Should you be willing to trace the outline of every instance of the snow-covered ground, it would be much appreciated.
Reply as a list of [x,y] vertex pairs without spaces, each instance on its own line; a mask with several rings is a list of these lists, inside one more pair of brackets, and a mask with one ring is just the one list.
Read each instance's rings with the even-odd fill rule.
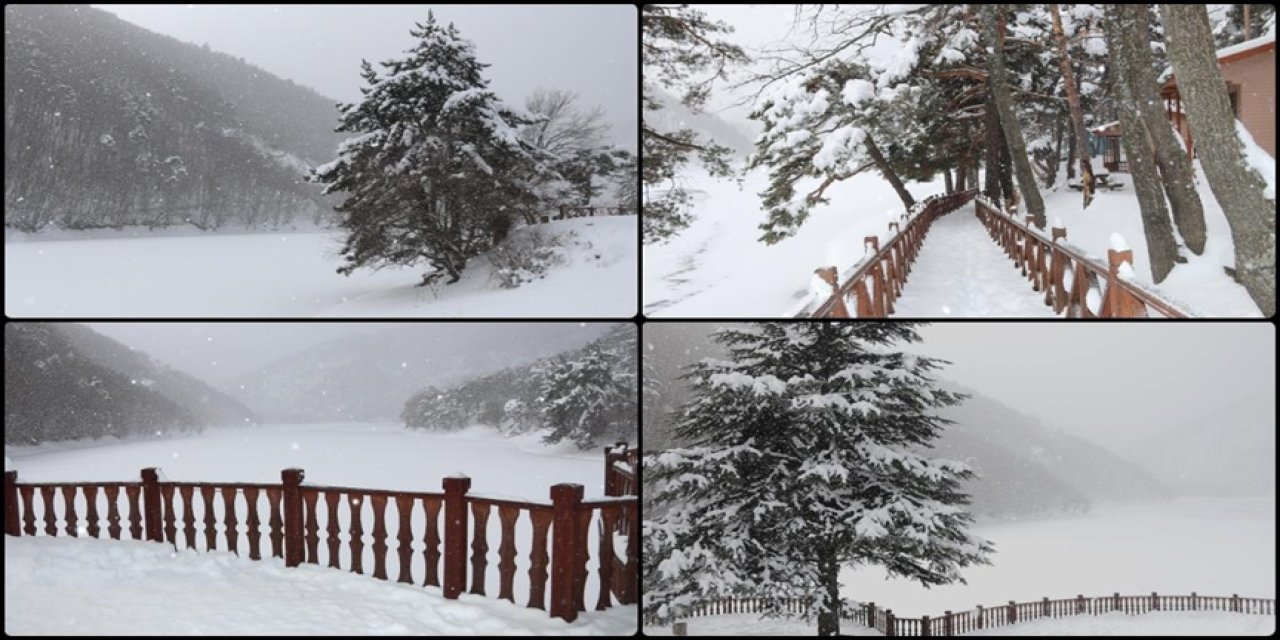
[[167,546],[146,542],[34,537],[5,538],[5,633],[15,635],[448,635],[624,635],[635,631],[635,608],[585,612],[570,626],[541,612],[490,598],[464,594],[456,601],[445,600],[438,589],[398,584],[307,565],[287,569],[281,559],[269,558],[254,563],[227,553],[175,552]]
[[1168,502],[1099,506],[1086,515],[988,524],[975,527],[973,532],[996,543],[991,566],[972,567],[963,572],[968,583],[928,588],[900,580],[887,580],[881,568],[845,569],[841,577],[844,597],[863,602],[872,601],[904,617],[935,616],[947,610],[958,611],[1016,601],[1107,595],[1117,592],[1125,595],[1157,593],[1171,595],[1197,593],[1206,595],[1274,598],[1276,581],[1275,546],[1275,502],[1273,498],[1181,499]]
[[516,237],[533,229],[544,235],[565,237],[568,262],[549,271],[545,278],[511,290],[498,288],[486,258],[474,259],[458,284],[417,287],[423,268],[390,268],[377,271],[360,270],[350,276],[337,275],[342,237],[339,233],[292,233],[135,237],[95,237],[47,240],[40,236],[5,235],[5,310],[11,317],[153,317],[468,316],[607,317],[630,316],[636,312],[638,220],[632,215],[557,221],[516,231]]
[[1000,628],[977,631],[964,635],[981,636],[1175,636],[1262,636],[1275,634],[1275,615],[1252,615],[1224,612],[1160,612],[1133,616],[1120,613],[1108,613],[1096,616],[1083,615],[1057,619],[1038,620]]
[[[762,619],[759,614],[726,614],[722,615],[698,617],[686,620],[688,635],[743,636],[790,636],[795,635],[816,636],[816,623],[807,623],[798,620],[776,619]],[[881,636],[880,632],[845,621],[841,623],[840,635],[869,636]],[[654,626],[647,626],[643,628],[644,635],[661,636],[673,636],[673,628],[669,625],[660,627]]]
[[1088,210],[1083,209],[1081,192],[1066,189],[1044,193],[1046,216],[1050,224],[1059,219],[1068,231],[1068,241],[1105,266],[1107,249],[1111,246],[1111,235],[1117,232],[1134,252],[1134,268],[1136,277],[1194,312],[1210,317],[1259,317],[1260,311],[1243,287],[1231,280],[1221,267],[1235,265],[1234,246],[1229,225],[1208,184],[1197,159],[1196,164],[1196,187],[1204,207],[1207,236],[1204,252],[1199,257],[1185,250],[1186,264],[1177,264],[1164,281],[1152,286],[1150,263],[1138,202],[1133,190],[1131,175],[1115,173],[1114,178],[1126,186],[1118,191],[1099,190]]
[[1021,272],[997,244],[991,241],[983,225],[974,212],[974,206],[969,204],[936,220],[932,225],[900,297],[895,303],[894,316],[904,318],[927,317],[1054,317],[1052,309],[1043,303],[1043,293],[1036,293]]
[[[158,465],[167,480],[280,483],[280,470],[289,467],[304,468],[308,484],[439,492],[443,477],[460,472],[472,478],[471,494],[549,503],[550,485],[565,482],[583,484],[586,497],[603,497],[604,461],[599,451],[581,452],[569,446],[544,447],[532,435],[511,439],[501,438],[491,429],[478,427],[455,433],[441,434],[407,430],[396,425],[300,425],[211,431],[204,434],[117,443],[98,447],[5,447],[22,482],[136,480],[141,468]],[[516,523],[516,602],[527,602],[532,528],[525,513]],[[502,527],[495,513],[488,519],[489,563],[486,578],[493,606],[520,608],[493,600],[499,582],[497,549]],[[419,584],[423,579],[425,515],[420,504],[413,509],[414,543],[411,569]],[[206,574],[221,565],[184,560],[179,565],[155,569],[167,580],[178,581],[179,574]],[[392,504],[385,513],[391,548],[386,567],[393,580],[398,574],[397,544],[398,515]],[[585,632],[613,632],[619,620],[629,620],[635,630],[636,607],[620,607]],[[372,573],[372,507],[358,504],[363,514],[365,574]],[[587,598],[593,604],[598,587],[596,548],[597,528],[592,525]],[[416,634],[430,618],[405,615],[387,622],[389,630]],[[460,625],[477,618],[486,606],[438,614]],[[248,550],[244,497],[237,499],[239,549]],[[226,549],[222,501],[215,498],[219,549]],[[245,579],[261,581],[281,580],[268,570],[244,569]],[[342,532],[341,566],[350,567],[349,534]],[[377,631],[366,627],[332,627],[328,633],[365,633]],[[6,561],[6,631],[13,594]],[[76,497],[80,528],[85,528],[85,499],[82,493]],[[345,500],[339,506],[340,521],[346,530],[351,507]],[[425,603],[438,596],[438,590],[417,588]],[[62,530],[65,510],[60,496],[54,510]],[[258,501],[260,522],[269,522],[265,498]],[[476,633],[505,633],[497,629],[475,624]],[[203,527],[198,525],[197,548],[205,550]],[[333,577],[343,576],[343,572],[326,569],[313,569]],[[99,513],[106,514],[104,495],[98,495]],[[203,504],[196,494],[197,514],[203,514]],[[322,543],[321,561],[327,563],[327,550]],[[440,627],[437,633],[455,633],[448,627]],[[367,576],[359,579],[383,587]],[[233,602],[227,615],[236,616]],[[408,600],[408,596],[397,595],[393,600]],[[262,547],[270,549],[265,534]],[[174,496],[180,514],[180,496]],[[179,542],[185,541],[179,524]],[[370,599],[380,591],[368,591]],[[36,515],[43,518],[42,505]]]
[[[864,236],[888,237],[888,222],[897,220],[904,208],[890,186],[878,174],[866,173],[836,184],[827,191],[831,204],[817,206],[797,234],[772,246],[761,243],[759,225],[766,220],[758,194],[769,186],[767,171],[759,170],[747,173],[740,188],[736,180],[711,178],[699,168],[684,178],[695,195],[693,207],[695,222],[677,237],[665,243],[645,246],[643,286],[645,314],[657,317],[770,317],[783,315],[808,293],[816,268],[834,265],[848,267],[864,254]],[[943,190],[940,182],[907,185],[917,201]]]

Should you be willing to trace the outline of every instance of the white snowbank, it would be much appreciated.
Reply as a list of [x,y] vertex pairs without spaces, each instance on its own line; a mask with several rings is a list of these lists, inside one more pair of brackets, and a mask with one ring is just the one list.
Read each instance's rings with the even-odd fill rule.
[[635,216],[569,219],[535,227],[547,235],[574,234],[566,246],[568,262],[549,271],[544,279],[513,290],[498,287],[483,256],[473,261],[458,284],[416,288],[426,267],[361,270],[348,277],[336,273],[343,236],[339,233],[309,233],[182,237],[157,237],[55,241],[6,242],[4,254],[5,312],[12,317],[197,317],[432,316],[621,317],[635,314],[639,227]]
[[[747,613],[697,617],[685,620],[689,636],[816,636],[816,623],[807,623],[797,620],[775,619],[761,619],[760,614]],[[840,628],[841,635],[865,636],[882,636],[879,632],[842,620]],[[643,630],[645,636],[673,636],[672,625],[660,626],[646,626]]]
[[1256,143],[1251,135],[1240,120],[1236,120],[1235,124],[1238,137],[1244,150],[1246,165],[1257,173],[1266,185],[1264,196],[1269,199],[1275,201],[1275,161],[1273,157],[1260,147]]
[[11,459],[6,456],[5,459],[5,472],[10,471],[14,469],[13,463],[12,463]]
[[287,569],[281,559],[247,560],[228,553],[174,552],[169,545],[146,542],[37,537],[5,538],[5,633],[16,635],[453,635],[618,635],[635,633],[636,607],[621,607],[602,612],[584,612],[573,625],[549,617],[546,612],[490,598],[465,594],[455,601],[444,600],[440,589],[393,583],[310,565]]

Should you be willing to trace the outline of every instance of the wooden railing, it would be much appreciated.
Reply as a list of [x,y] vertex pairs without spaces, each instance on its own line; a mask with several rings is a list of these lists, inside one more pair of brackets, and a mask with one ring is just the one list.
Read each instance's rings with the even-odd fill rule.
[[1200,596],[1194,592],[1188,596],[1161,596],[1154,592],[1149,595],[1123,596],[1119,594],[1087,598],[1080,594],[1074,598],[1051,600],[1046,597],[1039,601],[1019,603],[1012,601],[1004,605],[985,607],[980,605],[972,610],[955,613],[948,611],[938,617],[902,618],[894,616],[891,610],[877,609],[873,602],[862,606],[861,616],[850,618],[887,636],[945,636],[960,635],[976,630],[1000,627],[1043,618],[1058,618],[1076,615],[1096,615],[1115,612],[1136,615],[1157,611],[1217,611],[1264,615],[1275,615],[1275,600],[1268,599],[1210,596]]
[[902,215],[899,221],[888,222],[890,237],[882,249],[877,236],[867,236],[863,241],[868,254],[853,266],[841,285],[839,270],[834,266],[820,267],[814,271],[831,289],[831,294],[821,301],[815,300],[805,302],[795,315],[801,317],[837,318],[860,317],[886,317],[893,313],[893,303],[900,296],[908,275],[930,225],[938,217],[956,209],[973,199],[977,191],[964,191],[927,198]]
[[[681,615],[681,619],[709,616],[742,613],[762,613],[776,604],[784,611],[795,613],[802,613],[808,610],[814,601],[813,597],[790,598],[738,597],[736,598],[726,598],[710,599],[690,608]],[[653,616],[645,616],[645,624],[650,627],[658,622]]]
[[619,216],[637,215],[637,209],[633,207],[608,206],[586,207],[576,207],[560,206],[556,214],[545,214],[540,216],[538,220],[541,224],[556,220],[584,217]]
[[1184,318],[1193,316],[1159,293],[1131,279],[1133,254],[1131,249],[1109,248],[1107,266],[1088,259],[1083,250],[1066,243],[1067,230],[1060,226],[1053,227],[1049,236],[982,197],[978,197],[975,205],[976,214],[986,227],[989,234],[1030,281],[1033,291],[1044,292],[1044,303],[1053,308],[1055,313],[1071,318],[1127,318],[1157,315],[1172,318]]
[[[484,596],[497,587],[497,597],[515,603],[520,586],[521,603],[572,623],[589,604],[596,610],[638,602],[638,498],[633,494],[584,501],[582,485],[560,483],[550,488],[550,502],[517,501],[469,494],[471,480],[463,475],[443,479],[443,492],[406,492],[303,484],[303,469],[284,469],[281,484],[161,482],[158,468],[142,469],[141,482],[18,483],[16,470],[5,473],[5,533],[13,536],[58,535],[60,519],[68,536],[100,537],[104,520],[108,537],[120,540],[127,522],[129,537],[205,551],[218,550],[220,536],[226,550],[240,554],[246,541],[248,557],[257,560],[268,552],[292,567],[307,562],[363,574],[372,569],[372,577],[388,581],[392,568],[398,582],[442,588],[445,598],[455,599],[463,592]],[[517,526],[528,527],[532,534],[527,550],[528,571],[517,583]],[[595,536],[597,586],[594,599],[587,592],[592,532]],[[497,532],[497,571],[490,572],[490,539]],[[388,563],[388,536],[395,530],[396,552]],[[421,538],[422,562],[416,562],[414,542]],[[198,513],[202,513],[203,540],[197,534]],[[426,522],[419,539],[414,522]],[[606,478],[616,473],[611,462],[606,467]],[[321,531],[327,551],[321,559]],[[83,525],[76,505],[84,505]],[[389,528],[387,508],[393,511]]]
[[[639,449],[628,447],[627,443],[621,442],[614,446],[605,448],[605,495],[612,497],[639,496],[637,473],[639,466]],[[626,558],[638,558],[640,538],[640,521],[637,513],[633,509],[620,512],[614,523],[612,530],[619,542],[625,545]],[[636,575],[629,575],[628,579],[615,582],[618,590],[613,593],[621,602],[631,603],[639,602],[636,587],[638,583]],[[629,566],[617,557],[613,557],[613,572],[618,573],[637,569],[635,564]]]

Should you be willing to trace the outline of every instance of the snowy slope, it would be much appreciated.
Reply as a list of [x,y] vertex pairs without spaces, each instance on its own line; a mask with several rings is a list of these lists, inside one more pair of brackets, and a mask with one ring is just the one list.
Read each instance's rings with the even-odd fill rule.
[[[699,168],[684,178],[694,195],[693,211],[695,220],[691,227],[669,242],[644,247],[644,304],[647,315],[678,317],[773,317],[785,315],[810,290],[816,268],[831,265],[849,266],[864,254],[863,237],[873,234],[886,239],[890,220],[897,220],[904,208],[890,186],[877,173],[864,173],[832,186],[827,192],[832,204],[815,207],[812,216],[795,236],[771,246],[758,242],[761,232],[757,226],[766,220],[758,195],[768,186],[768,173],[761,169],[746,174],[740,187],[734,179],[712,179]],[[936,184],[908,184],[908,189],[917,200],[942,191],[941,180]]]
[[423,268],[362,270],[348,277],[337,274],[342,235],[334,233],[268,234],[45,241],[31,238],[5,244],[5,312],[12,317],[303,317],[315,316],[556,317],[621,317],[635,314],[638,230],[635,216],[568,219],[513,232],[516,239],[534,229],[545,234],[565,236],[567,262],[548,271],[545,278],[512,290],[498,288],[484,256],[473,261],[458,284],[418,288]]
[[318,566],[287,568],[278,557],[254,561],[227,553],[174,552],[171,546],[149,542],[5,536],[5,633],[16,635],[384,635],[620,635],[636,631],[636,607],[619,607],[603,612],[586,612],[572,625],[549,617],[544,611],[524,608],[500,600],[464,594],[456,602],[444,599],[440,589],[386,582]]

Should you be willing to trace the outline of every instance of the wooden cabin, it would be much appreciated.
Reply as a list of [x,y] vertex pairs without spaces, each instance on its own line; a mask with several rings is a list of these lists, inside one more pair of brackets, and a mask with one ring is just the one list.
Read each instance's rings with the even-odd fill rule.
[[[1219,50],[1218,55],[1221,72],[1226,83],[1233,111],[1259,146],[1275,157],[1275,35],[1271,34]],[[1160,75],[1160,95],[1165,103],[1166,116],[1181,136],[1190,156],[1194,156],[1194,139],[1181,102],[1176,79],[1170,68]],[[1103,165],[1111,172],[1129,172],[1120,142],[1121,128],[1119,122],[1110,122],[1091,129],[1090,133],[1101,147]]]

